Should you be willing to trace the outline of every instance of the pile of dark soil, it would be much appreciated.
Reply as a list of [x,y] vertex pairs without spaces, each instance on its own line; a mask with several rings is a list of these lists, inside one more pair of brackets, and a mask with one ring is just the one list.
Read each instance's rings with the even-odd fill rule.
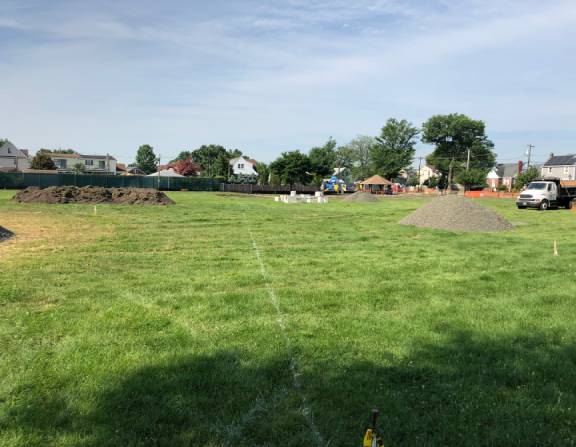
[[63,187],[50,187],[42,189],[37,187],[29,187],[19,192],[14,196],[13,200],[23,203],[47,203],[51,204],[70,203],[82,203],[95,204],[102,203],[119,204],[142,205],[167,205],[175,203],[163,193],[154,189],[136,188],[108,188],[87,186],[83,187],[65,186]]
[[0,227],[0,242],[2,242],[9,239],[14,236],[14,233],[1,226]]
[[355,202],[378,202],[378,197],[375,195],[369,192],[361,191],[357,191],[353,193],[348,195],[343,199],[344,201]]
[[481,205],[461,196],[450,195],[440,197],[421,207],[400,221],[401,224],[410,225],[420,227],[469,232],[497,232],[509,230],[515,228],[512,224],[502,217],[493,211]]

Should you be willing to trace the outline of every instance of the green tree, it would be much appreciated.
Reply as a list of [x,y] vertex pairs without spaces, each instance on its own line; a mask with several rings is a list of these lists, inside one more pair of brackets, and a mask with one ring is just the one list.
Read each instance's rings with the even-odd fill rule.
[[279,175],[274,172],[271,171],[270,174],[270,185],[275,187],[281,185],[281,180]]
[[518,190],[540,177],[540,172],[536,167],[532,166],[522,173],[517,176],[514,182],[514,188]]
[[146,144],[139,147],[136,157],[136,164],[140,170],[141,170],[146,174],[150,174],[156,172],[158,159],[156,155],[153,150],[153,147],[147,144]]
[[73,171],[78,174],[79,173],[83,173],[85,170],[85,166],[84,164],[79,162],[80,163],[75,163],[72,167]]
[[170,161],[170,164],[175,163],[179,161],[185,161],[191,158],[192,156],[192,152],[187,150],[183,150],[185,151],[181,151],[176,158]]
[[208,144],[210,145],[203,145],[192,152],[192,158],[201,166],[203,175],[207,177],[212,177],[221,176],[228,177],[228,155],[226,149],[220,145]]
[[434,152],[427,157],[427,164],[435,167],[446,180],[451,173],[453,179],[466,168],[468,157],[468,151],[470,151],[470,157],[469,168],[483,170],[485,175],[495,164],[495,155],[493,151],[494,144],[486,137],[484,121],[474,120],[462,114],[451,114],[447,115],[435,115],[423,124],[422,142],[436,145]]
[[376,138],[376,143],[370,148],[370,156],[372,165],[375,172],[386,178],[392,178],[397,176],[401,170],[410,166],[414,159],[416,138],[420,131],[407,121],[403,120],[399,121],[395,119],[390,118],[382,129],[380,136]]
[[269,174],[269,170],[268,166],[264,163],[263,162],[259,162],[255,164],[255,169],[258,174],[258,179],[257,183],[260,185],[264,185],[268,183]]
[[306,184],[310,179],[311,163],[309,157],[297,150],[298,151],[283,152],[281,156],[271,163],[269,167],[271,172],[279,176],[283,184],[289,184],[291,187],[295,184]]
[[355,177],[363,179],[367,178],[371,173],[370,166],[371,152],[372,148],[376,143],[376,139],[369,136],[358,135],[345,146],[351,151],[353,163],[357,165],[357,169],[354,173]]
[[30,164],[31,169],[46,170],[56,170],[57,168],[50,156],[46,153],[39,151],[33,158]]
[[335,152],[336,142],[334,139],[330,138],[322,147],[313,147],[309,152],[309,157],[311,165],[311,172],[317,175],[318,177],[323,178],[332,174],[336,163],[336,150]]
[[486,186],[486,170],[474,168],[467,171],[466,170],[462,171],[456,175],[456,181],[461,184],[465,186],[465,189],[469,189],[471,187],[476,187],[481,189]]

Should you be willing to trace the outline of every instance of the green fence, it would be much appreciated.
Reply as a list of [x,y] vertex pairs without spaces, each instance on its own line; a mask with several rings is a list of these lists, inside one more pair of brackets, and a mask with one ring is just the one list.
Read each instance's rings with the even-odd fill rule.
[[79,186],[122,187],[145,188],[154,188],[164,190],[218,191],[220,187],[220,181],[211,178],[193,177],[180,178],[137,176],[115,176],[83,174],[69,174],[23,173],[0,173],[0,189],[20,189],[31,186],[43,187],[56,186]]

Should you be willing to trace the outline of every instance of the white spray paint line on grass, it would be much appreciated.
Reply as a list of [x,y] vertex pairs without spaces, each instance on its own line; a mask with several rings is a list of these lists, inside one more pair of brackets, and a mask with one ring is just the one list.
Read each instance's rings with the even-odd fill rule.
[[264,281],[265,287],[271,302],[276,312],[276,320],[283,336],[290,359],[290,369],[292,376],[294,389],[300,398],[304,415],[317,446],[325,446],[323,438],[313,419],[312,412],[302,387],[300,379],[301,374],[298,369],[293,353],[291,341],[288,335],[283,315],[278,298],[268,278],[268,274],[266,269],[253,233],[249,230],[253,248],[260,266],[261,275]]

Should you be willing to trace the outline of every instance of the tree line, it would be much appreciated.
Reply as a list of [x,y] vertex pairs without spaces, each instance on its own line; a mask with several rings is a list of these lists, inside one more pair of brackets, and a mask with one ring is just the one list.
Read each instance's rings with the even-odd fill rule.
[[[394,181],[403,170],[408,173],[410,183],[417,184],[419,180],[412,167],[416,151],[415,147],[419,140],[423,143],[433,145],[433,150],[426,158],[426,163],[437,172],[437,176],[427,181],[429,185],[443,187],[454,181],[467,185],[484,185],[487,173],[495,166],[496,155],[493,150],[495,144],[486,136],[484,121],[472,119],[462,114],[434,115],[419,128],[406,120],[388,119],[377,137],[360,135],[340,147],[331,136],[323,146],[312,147],[307,153],[297,150],[284,152],[268,165],[258,162],[255,167],[259,176],[250,180],[273,184],[320,184],[323,179],[332,175],[335,171],[339,174],[346,170],[346,179],[350,181],[366,178],[375,174]],[[232,181],[230,160],[244,155],[239,149],[227,149],[221,145],[209,144],[194,150],[185,150],[165,165],[183,175],[199,175]],[[146,174],[156,172],[160,160],[152,146],[145,144],[138,149],[134,165]],[[41,150],[36,156],[41,163],[31,162],[34,167],[46,166],[55,167],[48,156],[49,150]]]

